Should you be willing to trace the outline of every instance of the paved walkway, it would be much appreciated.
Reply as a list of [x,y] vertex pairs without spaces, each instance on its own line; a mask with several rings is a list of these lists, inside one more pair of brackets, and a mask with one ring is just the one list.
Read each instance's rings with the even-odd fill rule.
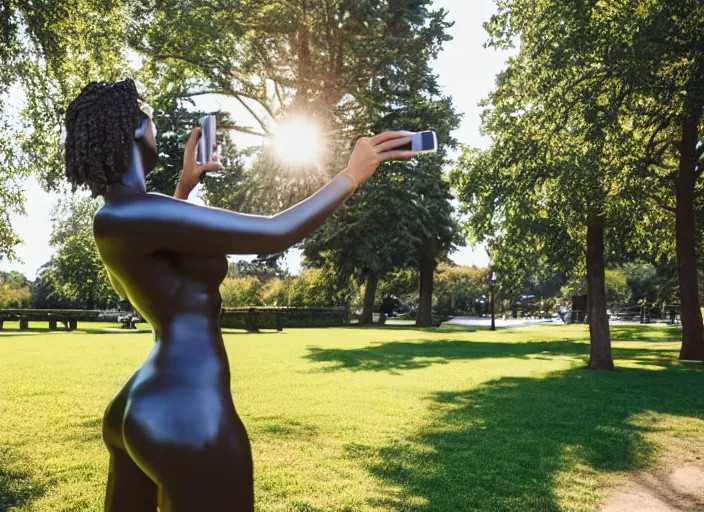
[[[551,319],[510,319],[496,318],[495,324],[497,328],[513,328],[539,324],[546,324],[565,325],[560,319],[555,320]],[[455,317],[444,324],[465,326],[484,327],[489,328],[491,324],[491,318],[469,317]]]

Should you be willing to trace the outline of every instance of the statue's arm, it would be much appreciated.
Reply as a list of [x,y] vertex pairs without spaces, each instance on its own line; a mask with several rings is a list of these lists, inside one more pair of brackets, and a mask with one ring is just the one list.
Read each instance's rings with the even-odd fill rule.
[[[316,230],[332,212],[340,206],[355,190],[358,186],[372,176],[381,162],[394,159],[408,159],[416,156],[417,152],[396,149],[412,140],[407,132],[385,132],[374,137],[360,139],[352,152],[347,169],[310,197],[285,211],[271,217],[242,214],[221,209],[199,206],[178,199],[156,194],[137,196],[123,203],[100,223],[100,229],[96,229],[96,238],[104,238],[104,246],[122,250],[155,252],[161,250],[199,254],[272,254],[284,251]],[[192,134],[186,149],[187,158],[195,157],[195,138]]]
[[303,239],[317,229],[331,213],[341,205],[355,190],[355,180],[346,173],[341,173],[313,195],[285,211],[273,216],[260,216],[237,213],[218,208],[204,207],[166,196],[150,194],[123,204],[109,222],[104,222],[102,232],[95,235],[109,237],[114,241],[121,239],[120,245],[135,244],[134,250],[152,252],[163,250],[195,254],[270,254],[282,252]]

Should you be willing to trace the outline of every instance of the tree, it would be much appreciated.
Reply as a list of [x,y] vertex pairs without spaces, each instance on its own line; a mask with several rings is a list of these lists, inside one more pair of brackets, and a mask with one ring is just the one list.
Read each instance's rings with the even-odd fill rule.
[[182,169],[185,143],[189,136],[193,127],[197,125],[198,119],[206,113],[195,111],[189,111],[185,106],[179,105],[175,99],[165,94],[157,98],[153,105],[156,113],[153,121],[157,131],[156,141],[159,154],[157,167],[146,176],[146,187],[149,192],[156,192],[171,196],[175,192]]
[[400,127],[412,131],[434,130],[441,145],[436,153],[423,155],[411,162],[387,162],[320,230],[304,242],[304,256],[313,263],[324,259],[334,261],[334,265],[344,276],[353,276],[366,283],[362,323],[371,323],[378,283],[390,271],[407,266],[418,266],[420,273],[420,298],[417,325],[432,326],[432,295],[433,275],[438,258],[447,253],[458,240],[452,215],[453,211],[448,183],[444,178],[444,167],[448,162],[448,150],[457,144],[450,134],[459,125],[459,117],[455,112],[450,98],[440,97],[436,77],[431,74],[426,60],[424,67],[417,62],[406,74],[388,81],[369,91],[367,111],[355,121],[375,133]]
[[480,268],[473,266],[465,266],[440,264],[438,270],[435,286],[436,291],[434,303],[439,310],[448,311],[454,314],[473,314],[478,297],[489,294],[489,270],[485,268]]
[[35,280],[32,292],[31,304],[33,309],[68,309],[81,307],[71,303],[70,299],[65,296],[61,293],[62,288],[55,285],[57,281],[54,276],[54,261],[50,260],[40,268],[37,278]]
[[226,278],[220,287],[220,292],[222,300],[222,307],[262,306],[262,281],[256,277],[237,277],[235,278]]
[[307,238],[304,244],[304,256],[307,262],[318,267],[334,267],[340,277],[339,290],[349,286],[349,279],[353,277],[366,284],[361,323],[372,323],[377,288],[381,278],[394,269],[409,263],[408,256],[414,248],[411,236],[404,228],[403,217],[409,214],[410,201],[406,195],[406,168],[398,164],[392,164],[381,170],[352,196],[320,229]]
[[491,99],[493,109],[485,112],[485,129],[495,137],[492,146],[486,153],[466,149],[453,176],[460,198],[470,212],[469,228],[475,238],[488,241],[493,253],[493,267],[502,281],[513,276],[515,290],[528,271],[548,264],[547,270],[569,275],[583,267],[586,271],[589,295],[589,314],[591,347],[590,368],[613,369],[606,309],[604,246],[605,230],[618,226],[621,232],[633,227],[634,207],[627,203],[628,189],[612,194],[605,194],[621,179],[619,167],[602,151],[604,134],[587,134],[591,127],[574,115],[569,130],[557,137],[555,133],[560,127],[544,128],[554,115],[544,103],[529,108],[528,103],[540,101],[539,92],[526,83],[520,55],[498,79],[498,86]]
[[629,0],[620,3],[541,0],[528,10],[521,0],[504,2],[488,25],[492,38],[490,44],[507,45],[520,35],[522,52],[530,56],[530,65],[523,70],[542,94],[542,101],[552,106],[557,121],[564,122],[575,107],[586,113],[586,120],[608,133],[607,143],[631,169],[630,179],[639,182],[641,199],[674,214],[677,263],[682,307],[683,340],[680,358],[704,360],[704,332],[699,304],[696,262],[696,228],[695,203],[703,198],[699,159],[701,155],[700,134],[704,108],[704,40],[698,22],[704,14],[704,5],[694,0],[657,1],[645,2]]
[[57,249],[47,268],[48,273],[42,273],[42,279],[49,278],[55,291],[78,307],[89,309],[104,308],[116,305],[119,299],[110,282],[94,241],[92,225],[94,214],[100,206],[100,201],[84,197],[75,196],[60,200],[53,212],[53,231],[50,243]]
[[611,355],[605,289],[605,234],[609,234],[616,240],[624,236],[644,237],[644,231],[637,221],[645,215],[641,204],[631,198],[638,193],[623,184],[628,167],[609,150],[609,136],[598,123],[587,122],[585,112],[575,106],[562,124],[555,121],[557,113],[545,101],[527,69],[530,52],[524,48],[500,76],[489,100],[492,108],[484,112],[484,129],[494,137],[493,145],[486,153],[466,149],[453,178],[461,199],[470,213],[469,227],[476,238],[488,240],[494,252],[494,267],[501,279],[517,272],[516,282],[523,280],[526,270],[549,264],[547,269],[569,275],[584,268],[588,285],[591,346],[590,368],[613,369]]
[[23,193],[21,182],[33,172],[47,188],[55,188],[63,174],[63,150],[60,140],[66,106],[87,82],[98,79],[115,80],[125,73],[126,49],[124,3],[118,0],[47,0],[36,2],[21,0],[6,0],[0,6],[0,129],[4,135],[0,139],[0,256],[15,257],[12,249],[20,240],[10,226],[9,211],[23,212]]
[[11,272],[0,272],[0,308],[25,308],[30,305],[32,293],[32,284],[23,274],[13,271]]
[[443,145],[437,153],[423,156],[411,162],[391,162],[386,164],[342,207],[315,233],[304,242],[304,257],[313,264],[330,261],[340,274],[366,283],[361,323],[371,323],[378,284],[388,273],[403,267],[416,266],[420,269],[420,303],[418,325],[432,325],[432,281],[437,258],[448,251],[456,240],[450,201],[449,185],[443,178],[443,167],[447,160],[447,151],[454,143],[449,132],[456,127],[458,120],[449,99],[411,101],[396,110],[377,108],[385,115],[374,125],[376,133],[395,125],[416,131],[434,129]]
[[[398,268],[389,274],[379,283],[377,295],[383,299],[387,297],[391,297],[398,300],[402,304],[412,309],[416,309],[418,302],[419,282],[420,284],[418,269],[414,267]],[[363,303],[359,300],[359,304]]]
[[181,174],[185,142],[201,117],[210,114],[217,114],[220,134],[218,140],[221,149],[220,160],[224,167],[223,171],[207,173],[201,177],[205,192],[204,199],[213,206],[224,207],[239,211],[247,210],[249,194],[246,186],[246,179],[242,157],[245,153],[240,153],[232,140],[229,129],[232,125],[229,116],[222,112],[204,112],[196,109],[193,101],[189,99],[180,99],[174,96],[173,92],[167,90],[155,92],[154,108],[157,113],[154,120],[157,130],[156,140],[159,151],[159,159],[157,167],[147,175],[146,181],[147,189],[151,191],[173,196]]
[[[589,312],[592,347],[591,367],[611,368],[604,282],[605,256],[619,256],[612,248],[637,245],[645,239],[653,240],[644,226],[659,216],[652,212],[654,184],[663,180],[647,176],[655,174],[652,165],[665,165],[662,143],[655,144],[662,130],[652,130],[644,121],[643,112],[651,112],[663,98],[653,101],[641,86],[641,74],[653,72],[636,65],[655,65],[633,53],[654,51],[643,39],[656,28],[643,26],[645,19],[663,9],[658,1],[644,7],[638,2],[625,2],[617,8],[607,3],[561,2],[542,0],[527,10],[521,1],[506,1],[488,24],[491,45],[507,46],[520,36],[520,51],[497,80],[497,88],[488,101],[484,121],[485,130],[495,137],[491,150],[484,154],[466,152],[463,167],[471,178],[458,184],[466,190],[465,202],[479,211],[471,223],[479,236],[486,236],[498,225],[499,231],[492,243],[521,261],[538,262],[540,257],[568,271],[578,263],[580,252],[586,253],[586,272],[589,285]],[[676,90],[675,85],[662,83],[668,91]],[[522,254],[508,246],[521,246]]]
[[288,288],[287,305],[294,307],[328,307],[341,305],[339,290],[337,286],[338,276],[330,268],[323,267],[319,268],[310,268],[305,270],[299,275],[289,280]]
[[271,279],[279,278],[280,279],[288,277],[288,271],[284,268],[279,267],[277,260],[268,260],[256,259],[252,261],[241,260],[236,262],[229,263],[228,277],[234,278],[239,277],[257,277],[260,281],[265,282]]
[[607,305],[611,307],[620,306],[630,303],[632,300],[632,293],[625,274],[623,271],[616,269],[607,269],[605,272],[605,277],[606,297]]
[[[415,209],[404,220],[411,223],[408,230],[415,234],[416,243],[412,254],[417,262],[420,276],[419,303],[416,325],[426,327],[433,326],[432,308],[433,298],[434,273],[440,258],[446,256],[455,246],[461,244],[460,232],[453,217],[454,209],[451,204],[450,187],[444,176],[444,167],[449,163],[448,150],[457,144],[450,134],[459,124],[459,117],[454,111],[450,99],[444,99],[434,103],[426,102],[410,106],[409,111],[416,115],[419,123],[434,130],[442,144],[438,152],[420,159],[413,170],[410,181],[411,203]],[[409,118],[405,123],[412,124]]]
[[214,8],[211,3],[200,0],[189,3],[188,16],[183,16],[183,3],[176,0],[133,3],[131,14],[136,24],[132,45],[145,56],[145,80],[157,90],[170,92],[173,96],[193,98],[203,94],[215,94],[230,98],[248,115],[255,127],[233,124],[232,129],[267,138],[278,121],[303,115],[319,124],[328,142],[325,157],[320,164],[295,173],[279,164],[264,151],[260,156],[253,192],[258,194],[257,204],[264,214],[268,208],[284,208],[310,194],[329,178],[331,169],[340,170],[349,149],[349,139],[360,133],[350,129],[352,120],[365,110],[370,84],[397,79],[416,65],[424,67],[428,55],[435,53],[446,38],[445,11],[430,9],[430,0],[398,0],[383,2],[378,0],[272,1],[257,0],[250,2],[226,0]]
[[[605,298],[607,306],[612,307],[625,306],[635,299],[629,284],[626,273],[620,269],[605,269]],[[588,293],[586,276],[574,276],[570,282],[562,288],[561,292],[565,300],[569,300],[572,296],[579,295],[584,295]]]
[[622,268],[632,293],[633,301],[644,300],[651,302],[668,303],[672,304],[677,302],[678,289],[677,276],[677,269],[675,264],[667,261],[662,261],[655,264],[649,263],[632,262],[624,264]]
[[[312,193],[334,172],[342,168],[350,148],[350,139],[379,129],[379,119],[402,110],[401,106],[438,94],[436,80],[428,70],[428,62],[448,38],[444,10],[431,10],[429,0],[357,1],[342,0],[279,2],[221,2],[216,10],[207,2],[192,2],[188,16],[181,16],[182,4],[174,1],[160,2],[156,13],[150,3],[135,5],[132,11],[140,37],[132,42],[146,57],[145,74],[158,90],[169,91],[175,97],[192,98],[206,93],[232,97],[249,116],[255,127],[233,125],[232,129],[268,138],[277,122],[303,115],[315,121],[327,136],[326,150],[320,164],[291,172],[265,149],[255,156],[253,170],[244,174],[226,174],[218,181],[206,182],[206,199],[213,205],[269,214],[282,209]],[[426,188],[425,216],[449,217],[448,209],[439,207],[449,194],[439,186]],[[379,274],[399,264],[387,258],[362,271],[370,281],[367,312],[370,319]],[[426,228],[426,270],[447,244]],[[369,254],[374,254],[386,232],[379,235]],[[404,252],[389,247],[388,254]],[[378,232],[380,223],[374,223],[374,230]],[[337,268],[350,268],[337,262]]]

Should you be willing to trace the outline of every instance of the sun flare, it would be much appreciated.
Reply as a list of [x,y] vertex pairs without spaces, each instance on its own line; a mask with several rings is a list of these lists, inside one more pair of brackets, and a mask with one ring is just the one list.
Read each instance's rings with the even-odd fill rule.
[[308,165],[313,164],[319,160],[322,150],[322,141],[319,129],[314,123],[302,118],[293,118],[277,126],[273,134],[272,145],[275,154],[283,163],[296,166]]

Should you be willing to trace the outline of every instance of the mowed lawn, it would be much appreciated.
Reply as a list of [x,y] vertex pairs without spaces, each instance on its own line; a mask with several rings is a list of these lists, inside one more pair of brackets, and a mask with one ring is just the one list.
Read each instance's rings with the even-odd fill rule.
[[[679,329],[661,327],[614,327],[614,353],[619,372],[596,372],[583,369],[589,351],[585,326],[539,326],[494,332],[468,329],[360,328],[289,329],[281,333],[246,334],[228,330],[225,337],[232,369],[232,389],[236,405],[249,431],[253,448],[258,511],[512,511],[595,510],[610,485],[642,469],[652,467],[676,446],[704,455],[704,372],[701,364],[677,362]],[[151,350],[152,339],[149,333],[102,334],[97,324],[80,333],[5,330],[0,333],[0,511],[101,511],[108,459],[101,437],[101,417],[107,402]]]

